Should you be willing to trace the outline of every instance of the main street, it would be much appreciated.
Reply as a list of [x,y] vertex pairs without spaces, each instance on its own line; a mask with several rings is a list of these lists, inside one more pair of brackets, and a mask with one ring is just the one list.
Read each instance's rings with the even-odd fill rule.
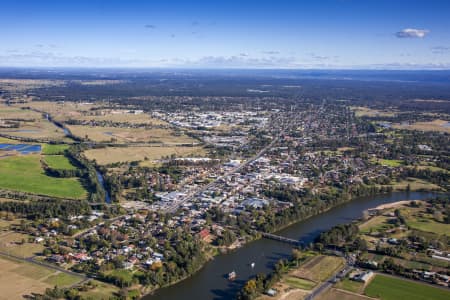
[[255,161],[261,157],[277,143],[282,135],[285,134],[285,129],[290,127],[291,123],[290,122],[280,130],[280,133],[273,138],[271,142],[259,151],[258,153],[236,167],[232,169],[212,182],[195,190],[191,192],[185,197],[181,200],[177,201],[164,210],[168,213],[173,213],[177,211],[182,205],[190,201],[197,196],[201,195],[204,192],[220,183],[222,179],[227,177],[239,171],[248,165]]

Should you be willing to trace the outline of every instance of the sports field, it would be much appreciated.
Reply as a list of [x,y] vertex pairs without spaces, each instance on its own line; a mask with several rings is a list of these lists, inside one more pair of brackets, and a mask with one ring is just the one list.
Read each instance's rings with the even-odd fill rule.
[[39,155],[28,155],[26,156],[16,156],[0,159],[0,188],[7,189],[51,196],[67,198],[84,199],[86,196],[86,191],[82,186],[80,182],[77,178],[58,178],[47,176],[42,168]]
[[364,292],[367,296],[378,298],[382,300],[396,300],[400,299],[417,300],[446,300],[450,299],[450,291],[417,282],[381,275],[378,274],[369,284],[366,288]]

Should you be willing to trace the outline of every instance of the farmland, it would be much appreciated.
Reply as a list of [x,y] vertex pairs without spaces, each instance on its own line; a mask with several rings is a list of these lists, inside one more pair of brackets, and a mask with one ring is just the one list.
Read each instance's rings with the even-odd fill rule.
[[141,142],[163,143],[168,144],[189,144],[197,141],[181,133],[177,133],[172,130],[168,129],[152,128],[154,129],[138,128],[129,128],[107,127],[94,126],[76,125],[69,125],[67,127],[73,135],[82,138],[97,142],[113,142],[118,143]]
[[67,157],[66,157],[62,155],[46,155],[44,159],[47,165],[51,168],[61,170],[74,170],[77,168],[72,164],[71,164]]
[[55,284],[59,284],[61,286],[67,286],[75,284],[81,280],[77,277],[66,274],[63,274],[54,270],[41,266],[33,265],[33,264],[0,257],[0,269],[2,270],[0,273],[0,289],[2,292],[1,299],[23,299],[23,295],[28,295],[32,293],[43,293],[46,288],[52,288]]
[[65,150],[69,148],[69,146],[65,144],[45,144],[43,145],[42,154],[47,155],[58,155],[63,154]]
[[14,255],[18,257],[30,257],[42,252],[44,248],[43,245],[31,242],[31,244],[28,240],[30,236],[28,235],[11,231],[9,231],[0,234],[0,251],[3,252]]
[[356,300],[373,299],[365,296],[352,293],[349,293],[345,291],[332,288],[317,297],[318,300],[337,300],[335,299],[344,300]]
[[368,296],[385,300],[395,300],[399,299],[418,300],[427,300],[431,299],[436,300],[450,299],[450,291],[411,281],[382,275],[376,275],[376,277],[369,283],[364,292]]
[[104,165],[118,162],[133,161],[142,161],[146,160],[151,161],[159,159],[163,157],[172,155],[173,154],[179,157],[181,156],[200,155],[204,154],[205,150],[201,147],[178,147],[174,146],[172,147],[109,147],[101,149],[93,149],[85,151],[84,153],[87,158],[91,160],[96,160],[97,163]]
[[436,131],[441,132],[450,133],[450,126],[448,126],[448,121],[438,119],[433,121],[425,122],[418,122],[410,124],[397,124],[393,126],[394,128],[401,129],[415,130],[424,131]]
[[344,261],[342,257],[326,256],[317,256],[312,259],[303,265],[303,266],[293,273],[293,275],[310,280],[316,282],[320,282],[326,280],[340,268],[344,265]]
[[58,178],[47,176],[41,166],[39,155],[29,155],[25,156],[18,156],[5,158],[0,160],[0,188],[58,197],[62,197],[80,199],[84,199],[86,196],[86,192],[77,178]]

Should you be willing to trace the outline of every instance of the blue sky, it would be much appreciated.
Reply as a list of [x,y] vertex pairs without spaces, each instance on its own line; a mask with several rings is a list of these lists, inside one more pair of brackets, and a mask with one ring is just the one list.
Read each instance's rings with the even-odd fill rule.
[[343,0],[287,1],[283,0],[263,1],[213,1],[136,1],[92,0],[54,1],[42,0],[36,1],[2,0],[0,4],[0,66],[139,67],[237,68],[317,68],[446,69],[450,69],[450,1],[442,0],[413,1],[391,0]]

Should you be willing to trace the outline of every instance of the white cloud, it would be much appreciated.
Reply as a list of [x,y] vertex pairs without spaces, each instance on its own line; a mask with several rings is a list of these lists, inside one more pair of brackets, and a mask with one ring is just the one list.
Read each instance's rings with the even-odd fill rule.
[[421,29],[419,29],[407,28],[395,33],[396,37],[401,38],[423,38],[430,32],[429,30]]

